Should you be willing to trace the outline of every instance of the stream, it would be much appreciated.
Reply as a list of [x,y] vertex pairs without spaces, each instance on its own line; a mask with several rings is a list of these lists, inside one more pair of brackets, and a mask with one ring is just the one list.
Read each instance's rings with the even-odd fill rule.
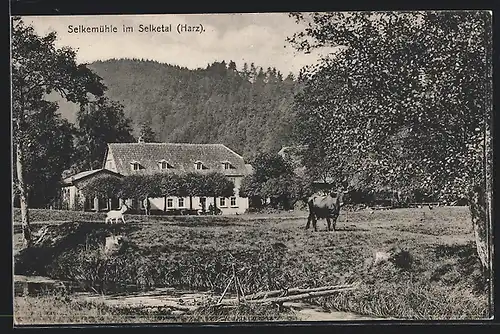
[[[106,291],[112,290],[114,292],[107,294],[102,294],[89,284],[51,279],[46,277],[14,275],[14,296],[18,297],[29,296],[45,295],[49,292],[55,293],[59,292],[70,293],[75,299],[83,301],[102,303],[112,307],[151,309],[158,309],[167,308],[171,309],[173,314],[180,314],[193,311],[208,301],[215,301],[220,297],[209,292],[185,291],[172,288],[158,288],[148,291],[141,290],[134,286],[106,287]],[[306,302],[286,302],[282,305],[289,308],[296,314],[299,321],[347,321],[370,320],[389,320],[387,319],[364,316],[350,312],[330,311]]]

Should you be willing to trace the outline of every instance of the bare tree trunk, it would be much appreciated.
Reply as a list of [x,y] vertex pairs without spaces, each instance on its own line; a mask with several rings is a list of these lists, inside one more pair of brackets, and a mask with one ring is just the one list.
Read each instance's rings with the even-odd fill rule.
[[486,211],[485,190],[482,186],[476,186],[473,191],[470,206],[473,228],[476,243],[477,253],[481,262],[482,267],[484,272],[487,272],[489,266],[488,253],[488,230],[488,224],[486,215]]
[[[30,227],[28,207],[28,200],[26,186],[24,176],[24,154],[22,138],[19,134],[16,147],[16,164],[18,183],[21,214],[21,218],[23,235],[23,239],[24,247],[31,247],[32,245],[31,231]],[[18,115],[17,124],[17,131],[22,131],[21,122],[23,115]]]
[[487,225],[487,232],[488,239],[487,241],[489,261],[489,277],[491,285],[490,286],[492,289],[493,285],[493,259],[494,255],[493,238],[493,218],[492,220],[493,214],[492,206],[493,194],[493,179],[492,175],[493,171],[493,164],[492,153],[493,149],[492,144],[491,132],[487,128],[485,142],[486,140],[485,164],[486,164],[485,168],[486,196],[486,215],[488,224]]
[[483,141],[483,163],[482,165],[484,176],[473,188],[470,200],[470,208],[474,233],[475,237],[477,251],[485,277],[491,279],[492,258],[491,249],[491,211],[492,201],[491,168],[491,153],[490,146],[491,140],[487,126],[485,125]]
[[193,205],[192,196],[189,196],[190,202],[190,209],[192,212],[193,209]]

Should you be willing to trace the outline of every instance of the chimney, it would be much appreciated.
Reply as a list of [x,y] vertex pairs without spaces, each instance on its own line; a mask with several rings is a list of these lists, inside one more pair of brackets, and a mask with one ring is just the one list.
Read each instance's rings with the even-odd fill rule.
[[142,136],[139,136],[138,141],[138,143],[144,143],[144,140]]

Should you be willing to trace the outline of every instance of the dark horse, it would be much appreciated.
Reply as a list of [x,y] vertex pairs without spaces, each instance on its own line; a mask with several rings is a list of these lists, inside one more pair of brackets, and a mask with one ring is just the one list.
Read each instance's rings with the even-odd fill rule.
[[328,231],[331,231],[331,221],[333,221],[333,230],[335,230],[336,222],[340,212],[340,209],[343,205],[343,198],[346,192],[340,192],[335,193],[331,193],[326,196],[320,196],[314,195],[309,198],[308,201],[309,214],[307,224],[305,228],[306,229],[310,228],[309,227],[312,220],[314,230],[317,231],[317,220],[323,218],[327,220]]

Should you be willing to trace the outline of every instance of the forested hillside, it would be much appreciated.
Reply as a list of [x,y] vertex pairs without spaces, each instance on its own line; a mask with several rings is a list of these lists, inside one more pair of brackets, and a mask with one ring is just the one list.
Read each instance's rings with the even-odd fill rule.
[[[263,69],[252,64],[237,64],[223,61],[210,64],[204,69],[193,70],[151,61],[145,61],[133,59],[121,59],[117,60],[99,61],[88,66],[101,76],[108,87],[108,97],[124,105],[125,115],[132,119],[134,128],[138,130],[143,123],[150,124],[157,136],[156,140],[168,142],[222,143],[248,158],[252,157],[257,151],[279,150],[282,145],[288,144],[291,123],[293,118],[292,105],[294,92],[297,88],[293,75],[289,74],[285,77],[274,68]],[[61,113],[71,120],[74,119],[75,109],[61,104]]]

